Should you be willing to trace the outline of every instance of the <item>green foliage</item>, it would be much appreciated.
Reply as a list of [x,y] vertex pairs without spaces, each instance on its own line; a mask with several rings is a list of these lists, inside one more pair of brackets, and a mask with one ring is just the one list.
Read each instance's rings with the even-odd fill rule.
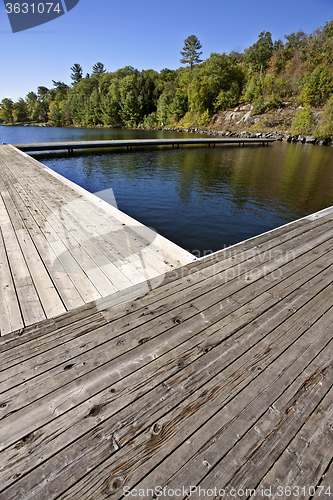
[[80,82],[83,77],[83,72],[82,67],[78,64],[76,63],[70,68],[72,72],[71,75],[71,79],[74,85]]
[[96,125],[100,123],[101,123],[101,116],[100,99],[100,95],[97,88],[95,88],[90,97],[86,102],[85,111],[86,109],[85,120],[86,124],[89,125]]
[[266,110],[265,100],[263,96],[261,95],[252,101],[253,108],[252,113],[254,115],[255,115],[264,113]]
[[299,109],[296,113],[295,117],[292,122],[291,130],[291,134],[295,136],[298,135],[302,135],[311,134],[314,123],[314,116],[310,105],[306,105],[303,109]]
[[146,117],[145,116],[144,123],[144,127],[149,128],[153,128],[157,126],[158,125],[157,120],[156,114],[157,113],[153,112]]
[[161,94],[161,95],[158,100],[156,113],[156,117],[158,125],[164,127],[162,126],[166,126],[169,124],[170,114],[169,106],[171,102],[171,94],[166,91]]
[[83,94],[79,96],[75,94],[69,98],[68,102],[67,102],[70,113],[71,119],[74,125],[80,126],[85,124],[85,111],[86,99]]
[[13,123],[13,108],[14,104],[11,98],[3,98],[0,104],[0,120],[4,121],[6,123]]
[[100,107],[101,111],[101,116],[103,124],[107,126],[117,127],[121,124],[120,111],[120,106],[118,100],[115,99],[112,90],[106,96],[102,96],[101,101]]
[[184,117],[180,120],[179,125],[179,126],[183,128],[187,128],[200,127],[208,124],[210,120],[210,114],[208,110],[207,110],[202,113],[191,112],[187,112]]
[[79,83],[74,86],[71,92],[76,94],[79,95],[83,95],[86,97],[90,97],[90,96],[95,89],[99,87],[99,81],[98,77],[94,76],[90,77],[86,77],[82,79]]
[[69,88],[69,86],[63,82],[59,81],[56,81],[52,80],[53,84],[55,88],[55,93],[53,97],[53,100],[55,100],[59,102],[65,99],[66,99]]
[[333,135],[333,95],[327,102],[324,107],[323,114],[321,118],[319,126],[314,130],[313,135],[319,138],[331,138]]
[[261,95],[262,88],[262,84],[261,80],[258,75],[253,75],[248,81],[246,86],[244,90],[244,98],[245,102],[251,102],[256,99]]
[[25,100],[26,104],[27,104],[28,116],[31,120],[32,118],[37,101],[37,95],[33,92],[29,92],[26,97]]
[[233,82],[230,87],[228,91],[221,90],[219,94],[215,100],[214,107],[214,111],[221,110],[225,110],[231,108],[235,106],[239,103],[240,97],[240,88],[238,82]]
[[198,52],[202,47],[201,43],[195,35],[191,35],[184,40],[184,46],[182,51],[180,51],[182,57],[179,61],[183,64],[189,64],[192,71],[192,69],[194,64],[197,64],[203,61],[200,58],[202,52]]
[[169,105],[169,112],[173,118],[174,121],[177,122],[185,115],[187,108],[187,97],[182,90],[178,88],[176,92],[174,97]]
[[49,121],[51,125],[57,127],[61,126],[61,113],[58,104],[54,102],[53,101],[50,105],[50,109],[48,117]]
[[205,110],[198,118],[198,122],[199,126],[207,125],[209,122],[211,118],[210,114],[208,110]]
[[277,96],[273,94],[265,98],[261,95],[256,98],[252,103],[253,104],[253,108],[252,112],[254,116],[255,115],[265,113],[277,108],[281,105],[281,103]]
[[[72,87],[61,81],[53,80],[53,88],[39,86],[36,92],[29,92],[25,99],[18,99],[16,103],[7,98],[0,102],[0,120],[10,123],[26,122],[48,122],[52,125],[127,127],[141,127],[170,126],[198,127],[208,123],[213,114],[236,106],[241,103],[252,103],[255,113],[269,112],[281,106],[281,100],[287,99],[293,102],[299,102],[305,106],[303,113],[298,113],[293,124],[295,130],[309,130],[312,126],[310,106],[325,106],[325,110],[330,109],[333,92],[333,20],[308,35],[301,31],[285,36],[285,46],[281,40],[273,41],[270,33],[262,30],[256,42],[242,53],[233,50],[229,55],[222,53],[212,53],[204,62],[200,58],[202,45],[194,34],[185,39],[181,63],[189,66],[173,70],[165,68],[159,72],[152,70],[139,71],[132,66],[126,66],[114,72],[108,72],[100,61],[93,66],[92,74],[83,78],[82,67],[76,63],[71,68]],[[322,135],[330,134],[331,121],[329,111],[325,111],[319,128]]]
[[26,101],[21,98],[19,98],[17,102],[13,105],[13,112],[14,122],[18,122],[20,123],[29,121],[29,112],[28,107]]
[[188,87],[188,107],[190,112],[199,113],[203,113],[209,106],[211,99],[211,95],[210,82],[206,79],[195,76],[190,83]]
[[39,86],[37,90],[38,99],[42,102],[45,100],[49,92],[49,89],[43,86]]
[[306,34],[302,31],[300,31],[296,33],[292,33],[289,35],[285,35],[285,38],[287,41],[285,45],[285,49],[287,50],[291,50],[293,52],[301,50],[305,47]]
[[260,33],[257,42],[247,49],[245,55],[247,62],[251,64],[256,72],[260,72],[260,77],[262,73],[268,68],[268,64],[271,57],[273,55],[274,47],[272,40],[271,33],[264,31]]
[[98,77],[103,76],[106,72],[106,70],[104,66],[105,65],[100,62],[97,62],[93,67],[92,76],[96,76]]
[[166,82],[172,82],[176,79],[177,75],[177,71],[168,69],[169,68],[165,68],[160,71],[160,75],[159,76],[161,81]]
[[333,94],[333,71],[329,67],[321,65],[312,72],[306,75],[303,79],[303,89],[299,97],[299,102],[304,105],[308,104],[316,106],[320,106],[324,104],[329,97]]

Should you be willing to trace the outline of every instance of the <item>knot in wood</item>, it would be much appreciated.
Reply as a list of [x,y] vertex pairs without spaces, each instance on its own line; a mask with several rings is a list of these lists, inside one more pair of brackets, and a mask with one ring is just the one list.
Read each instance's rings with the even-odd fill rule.
[[124,479],[121,477],[113,477],[108,484],[106,491],[106,494],[109,496],[116,494],[122,487],[124,483]]
[[173,323],[176,324],[181,324],[183,321],[181,317],[177,316],[173,318],[172,319]]
[[73,364],[69,364],[64,367],[64,371],[67,371],[71,369],[76,365]]
[[186,363],[184,359],[180,359],[177,364],[178,364],[178,367],[182,369],[183,368],[186,366]]
[[94,417],[98,415],[101,411],[102,410],[102,406],[100,405],[94,405],[90,410],[87,416],[90,417]]
[[161,433],[163,426],[161,424],[157,423],[155,423],[152,428],[152,433],[155,435],[157,435]]

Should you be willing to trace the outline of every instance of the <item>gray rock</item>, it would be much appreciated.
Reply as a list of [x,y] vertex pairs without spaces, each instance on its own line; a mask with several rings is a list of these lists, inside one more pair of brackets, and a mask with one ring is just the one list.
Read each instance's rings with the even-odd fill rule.
[[244,112],[252,111],[253,107],[251,104],[246,104],[248,105],[243,105],[239,107],[239,111],[246,111]]
[[320,139],[319,141],[318,139],[318,144],[321,145],[327,145],[331,143],[332,142],[328,139]]
[[244,115],[243,119],[243,123],[246,125],[250,125],[254,124],[254,120],[252,116],[251,115],[251,110],[249,111]]

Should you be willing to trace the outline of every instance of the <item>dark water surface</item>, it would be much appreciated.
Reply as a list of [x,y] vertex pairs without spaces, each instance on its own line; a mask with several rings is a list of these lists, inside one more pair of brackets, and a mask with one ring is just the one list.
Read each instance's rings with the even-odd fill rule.
[[[213,148],[203,147],[136,149],[131,152],[109,150],[98,153],[76,153],[70,158],[67,154],[33,155],[41,162],[91,192],[112,188],[118,205],[119,209],[146,225],[154,228],[161,234],[196,255],[220,249],[324,208],[333,205],[333,151],[331,147],[283,143],[278,142],[267,146],[224,146]],[[12,143],[81,140],[143,138],[196,137],[192,134],[179,134],[172,132],[155,132],[120,130],[62,129],[23,127],[0,127],[0,142]]]

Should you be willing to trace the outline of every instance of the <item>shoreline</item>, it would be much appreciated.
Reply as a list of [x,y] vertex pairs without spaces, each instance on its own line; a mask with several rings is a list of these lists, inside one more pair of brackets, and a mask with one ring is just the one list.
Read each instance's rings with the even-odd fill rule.
[[46,123],[41,124],[35,123],[21,123],[9,124],[1,123],[0,126],[19,127],[43,127],[69,129],[82,129],[121,130],[166,131],[184,133],[189,133],[212,136],[231,138],[253,138],[274,139],[278,141],[282,141],[305,144],[321,145],[328,146],[333,145],[333,140],[329,138],[316,138],[311,135],[298,135],[294,136],[287,132],[286,133],[278,132],[274,130],[271,132],[261,131],[263,132],[253,132],[246,130],[239,131],[224,129],[217,130],[216,129],[193,127],[184,128],[180,127],[154,127],[150,128],[142,127],[122,127],[94,126],[83,126],[69,125],[61,127],[54,127]]
[[278,141],[294,142],[306,144],[327,145],[332,145],[332,140],[327,138],[325,139],[317,139],[311,135],[303,135],[293,136],[287,133],[283,134],[275,131],[273,132],[259,132],[255,133],[244,130],[240,132],[228,130],[214,130],[206,128],[202,130],[197,128],[170,128],[157,129],[146,129],[149,130],[160,130],[191,133],[197,133],[206,135],[235,138],[261,138],[274,139]]

